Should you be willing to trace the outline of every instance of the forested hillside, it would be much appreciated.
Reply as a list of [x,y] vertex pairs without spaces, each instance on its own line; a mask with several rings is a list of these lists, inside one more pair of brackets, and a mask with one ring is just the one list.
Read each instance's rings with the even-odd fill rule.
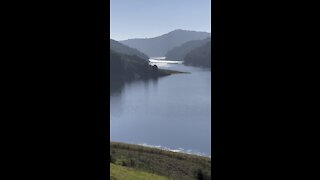
[[188,65],[204,67],[211,67],[211,41],[189,52],[186,56],[184,60],[184,64]]

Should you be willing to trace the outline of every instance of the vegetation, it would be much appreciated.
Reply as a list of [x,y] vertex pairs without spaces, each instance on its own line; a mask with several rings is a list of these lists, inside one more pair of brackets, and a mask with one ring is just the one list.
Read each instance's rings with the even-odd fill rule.
[[148,61],[144,61],[144,60],[135,55],[131,55],[121,54],[116,52],[112,50],[110,50],[110,75],[111,81],[115,80],[126,81],[133,80],[133,79],[157,77],[166,74],[162,74],[161,71],[159,72],[157,67],[155,66],[149,66]]
[[189,31],[185,30],[178,29],[154,38],[129,39],[129,40],[120,41],[121,43],[133,48],[135,48],[144,53],[150,57],[161,57],[165,56],[168,51],[175,47],[182,45],[182,44],[192,40],[201,40],[211,36],[211,34],[206,32]]
[[195,49],[201,46],[210,41],[211,41],[211,37],[201,40],[195,40],[189,41],[185,43],[180,46],[174,48],[167,52],[166,57],[167,60],[181,60],[183,61],[185,57],[188,53],[194,49]]
[[146,61],[142,59],[136,55],[129,55],[118,53],[110,49],[110,93],[119,91],[123,87],[125,82],[131,81],[139,79],[145,80],[150,79],[155,79],[159,77],[165,76],[178,73],[183,73],[185,72],[181,72],[172,70],[164,70],[160,69],[155,65],[153,66],[149,65],[148,61]]
[[[122,143],[110,142],[110,179],[115,180],[130,179],[128,180],[145,179],[159,180],[163,179],[186,180],[209,180],[216,172],[211,170],[211,158],[162,150],[160,149]],[[168,48],[177,44],[170,44],[171,40],[175,39],[173,42],[182,44],[187,41],[191,41],[185,35],[190,33],[189,31],[185,32],[182,30],[177,30],[159,37],[148,39],[145,44],[147,49],[137,45],[137,49],[130,48],[115,41],[111,40],[112,46],[110,50],[110,88],[122,89],[125,82],[131,81],[139,79],[145,80],[150,79],[155,79],[162,76],[179,73],[186,73],[184,72],[158,69],[157,65],[151,66],[147,60],[145,55],[137,50],[141,48],[151,56],[164,56],[161,53],[167,52]],[[186,65],[202,66],[207,67],[211,67],[211,39],[209,38],[204,42],[190,42],[183,45],[177,49],[179,56],[185,56],[184,60]],[[210,36],[210,33],[204,33],[196,32],[206,37]],[[133,42],[128,40],[126,43]],[[196,36],[190,36],[192,39]],[[142,43],[137,41],[137,44]],[[155,46],[150,46],[151,43]],[[181,35],[176,36],[177,33]],[[212,160],[215,161],[215,157]]]
[[167,180],[168,178],[149,173],[136,170],[135,169],[122,166],[113,164],[114,163],[110,163],[110,180]]
[[206,157],[199,156],[181,153],[172,152],[159,149],[121,143],[111,142],[110,145],[110,162],[112,165],[116,165],[125,167],[133,169],[137,171],[141,171],[150,173],[165,177],[169,179],[181,180],[202,179],[211,179],[211,159]]
[[204,67],[211,67],[211,41],[210,41],[205,44],[189,52],[186,56],[184,60],[184,64],[188,65]]
[[138,49],[131,48],[117,41],[110,39],[110,49],[114,51],[122,54],[131,55],[135,55],[142,59],[146,61],[148,61],[149,57],[143,53],[137,50]]

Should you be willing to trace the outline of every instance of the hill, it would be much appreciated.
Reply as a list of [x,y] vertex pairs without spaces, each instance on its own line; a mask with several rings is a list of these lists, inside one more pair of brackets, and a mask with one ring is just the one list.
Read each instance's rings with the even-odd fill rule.
[[184,64],[188,65],[204,67],[211,67],[211,41],[191,51],[185,56],[184,60]]
[[117,41],[110,39],[110,49],[114,51],[122,54],[131,55],[135,55],[147,61],[148,61],[149,57],[143,53],[137,50],[138,49],[131,48]]
[[110,163],[110,180],[152,180],[168,180],[168,178],[145,172],[136,170],[132,168],[128,168],[123,166],[117,165]]
[[135,55],[127,55],[118,53],[112,50],[110,50],[110,77],[111,83],[114,81],[128,81],[136,79],[142,79],[155,78],[172,74],[179,73],[184,73],[186,72],[182,72],[170,70],[164,70],[160,69],[155,65],[151,66],[148,62]]
[[195,49],[211,41],[211,37],[210,37],[203,40],[197,40],[189,41],[179,46],[174,48],[167,52],[167,54],[165,56],[167,60],[181,60],[183,61],[185,57],[188,53],[194,49]]
[[207,157],[203,157],[199,156],[181,153],[172,152],[158,149],[122,143],[110,142],[110,154],[111,164],[123,166],[129,168],[136,170],[150,173],[165,177],[169,179],[181,180],[204,179],[204,180],[211,179],[211,174],[214,174],[216,172],[211,172],[211,159]]
[[135,79],[155,77],[159,75],[158,72],[158,68],[149,65],[148,62],[135,55],[131,55],[121,54],[114,51],[110,49],[110,77],[111,83],[115,81],[127,81]]
[[178,29],[154,38],[142,38],[132,39],[121,41],[120,42],[132,48],[135,48],[144,53],[150,57],[161,57],[165,56],[168,51],[175,47],[182,45],[182,44],[192,40],[201,40],[211,36],[211,34],[206,32],[189,31],[185,30]]
[[184,72],[180,72],[171,70],[164,70],[160,69],[155,65],[153,66],[149,65],[148,61],[146,61],[143,59],[135,55],[129,55],[118,53],[110,49],[110,93],[115,92],[121,90],[125,82],[141,79],[153,79],[164,76],[177,73],[182,73]]

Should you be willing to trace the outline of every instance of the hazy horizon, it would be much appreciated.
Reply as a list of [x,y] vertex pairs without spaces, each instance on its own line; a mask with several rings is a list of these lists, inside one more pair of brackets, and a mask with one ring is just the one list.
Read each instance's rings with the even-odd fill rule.
[[110,34],[110,39],[118,41],[120,41],[132,39],[142,39],[146,38],[145,39],[157,37],[168,33],[176,30],[182,30],[189,31],[202,32],[211,33],[211,31],[194,30],[186,29],[171,29],[173,30],[168,30],[170,31],[166,32],[159,34],[149,37],[134,37],[126,39],[115,39],[111,37],[111,36]]
[[211,33],[211,0],[164,0],[160,1],[148,0],[111,0],[110,3],[111,10],[110,11],[110,38],[118,41],[136,38],[150,38],[162,35],[177,29],[180,29],[194,31],[199,31]]

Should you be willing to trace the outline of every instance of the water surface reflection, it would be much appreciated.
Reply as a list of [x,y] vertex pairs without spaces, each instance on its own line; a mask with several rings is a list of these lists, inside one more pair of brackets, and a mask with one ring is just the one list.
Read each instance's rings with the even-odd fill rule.
[[211,70],[186,66],[179,64],[169,64],[162,68],[192,72],[189,74],[177,74],[156,79],[135,81],[121,84],[112,88],[114,90],[110,95],[110,135],[111,141],[117,141],[138,144],[146,144],[165,147],[172,149],[177,149],[181,148],[187,151],[204,153],[211,156]]

